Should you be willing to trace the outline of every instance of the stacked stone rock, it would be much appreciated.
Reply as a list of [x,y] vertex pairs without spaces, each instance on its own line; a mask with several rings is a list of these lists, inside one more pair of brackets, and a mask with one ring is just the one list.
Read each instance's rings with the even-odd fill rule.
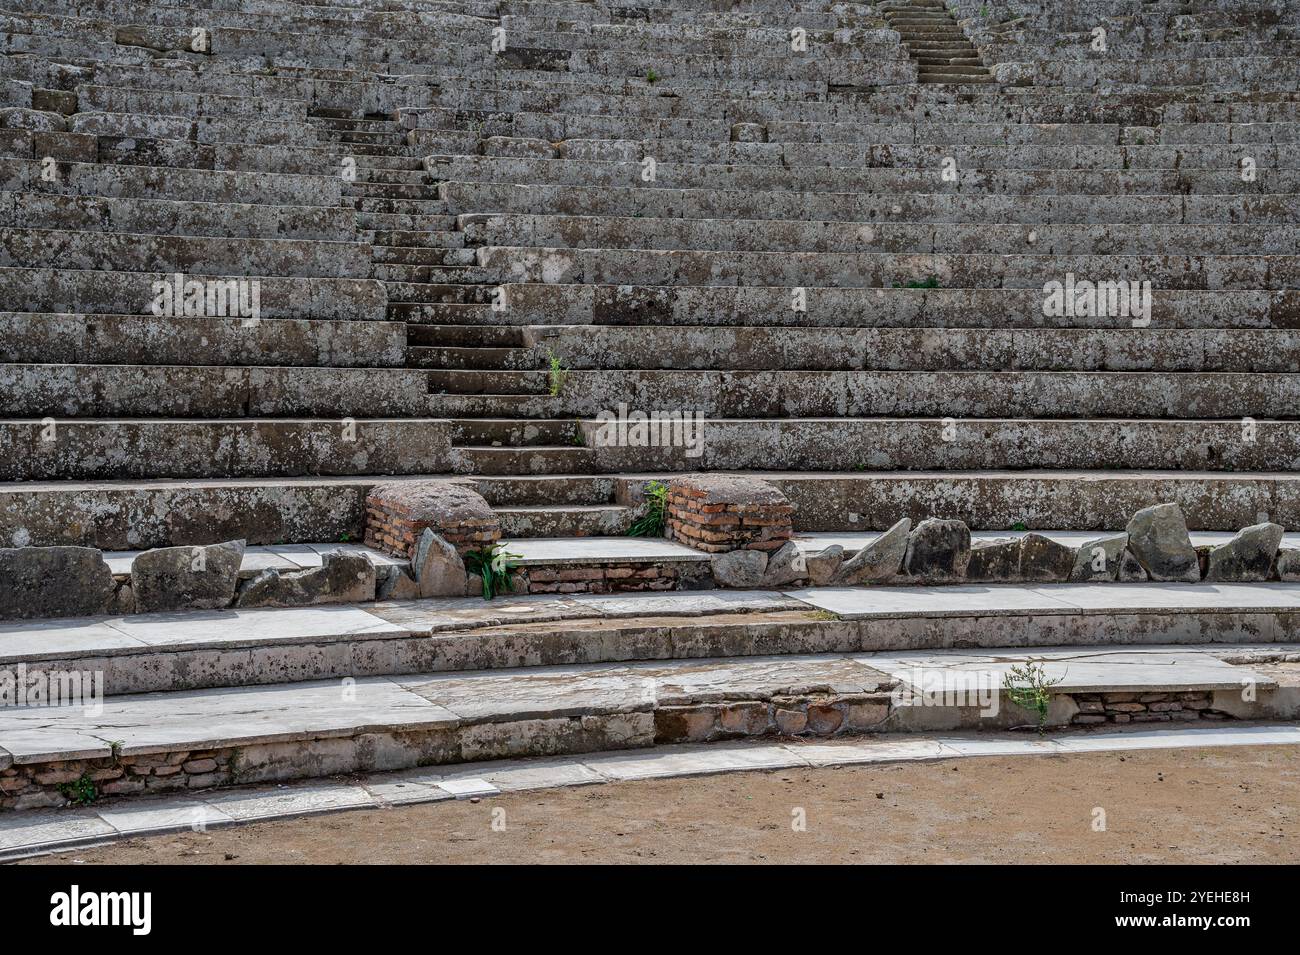
[[[942,514],[972,527],[1113,530],[1154,501],[1177,501],[1193,530],[1300,523],[1297,330],[1296,12],[1294,0],[1141,6],[1110,0],[954,5],[956,20],[1002,83],[924,85],[890,21],[912,4],[751,1],[739,12],[700,0],[664,4],[397,0],[330,6],[271,0],[240,6],[211,0],[7,0],[0,63],[0,388],[0,543],[109,547],[327,541],[362,535],[370,489],[401,477],[462,472],[498,511],[503,536],[622,533],[635,516],[624,475],[699,470],[765,472],[794,505],[799,530],[882,530]],[[1067,279],[1152,282],[1150,326],[1124,315],[1045,315],[1043,284]],[[697,411],[708,417],[703,448],[598,444],[593,419],[622,405],[643,413]],[[259,315],[151,314],[155,286],[183,279],[257,279]],[[1090,49],[1097,25],[1108,28],[1108,52]]]

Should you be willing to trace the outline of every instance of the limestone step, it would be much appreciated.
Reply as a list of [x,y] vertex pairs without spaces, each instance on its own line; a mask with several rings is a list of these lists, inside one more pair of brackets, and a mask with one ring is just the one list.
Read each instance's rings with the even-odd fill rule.
[[[959,518],[976,528],[1055,527],[1102,532],[1124,525],[1136,510],[1165,500],[1178,502],[1191,527],[1232,531],[1257,522],[1261,513],[1288,527],[1300,527],[1300,485],[1291,474],[1176,471],[1030,471],[784,472],[767,470],[757,475],[779,486],[797,506],[797,527],[818,532],[887,529],[903,514],[917,521],[938,513]],[[140,547],[204,544],[242,538],[252,544],[361,539],[365,497],[372,486],[402,477],[206,479],[105,482],[31,482],[0,485],[0,539],[14,546],[71,544],[126,551]],[[635,485],[660,475],[595,475],[589,471],[571,475],[477,475],[471,480],[494,506],[505,508],[534,504],[591,505],[612,503],[620,486]]]
[[224,418],[296,416],[365,417],[371,408],[382,408],[390,415],[427,416],[426,372],[402,368],[259,367],[75,364],[0,364],[0,405],[17,417],[187,417]]
[[781,418],[827,416],[894,416],[1128,418],[1134,413],[1134,395],[1141,395],[1141,411],[1152,419],[1265,418],[1289,414],[1300,386],[1300,375],[1237,373],[962,371],[800,371],[622,370],[569,372],[560,395],[549,396],[545,372],[444,371],[428,373],[433,391],[461,398],[452,417],[496,416],[502,400],[512,399],[511,415],[522,417],[597,416],[624,402],[634,408],[694,409],[708,416]]
[[[422,306],[419,321],[463,323],[469,328],[494,327],[520,338],[461,340],[465,343],[521,345],[523,332],[513,326],[533,324],[543,325],[827,327],[1035,328],[1039,327],[1132,328],[1132,321],[1121,316],[1043,316],[1041,289],[854,289],[805,286],[806,311],[795,312],[789,287],[648,286],[503,284],[504,310],[492,310],[488,305],[455,301],[435,302]],[[1152,289],[1152,329],[1193,328],[1289,328],[1300,324],[1300,296],[1293,292],[1207,291]]]
[[[88,270],[57,268],[0,268],[0,297],[10,311],[98,314],[151,314],[159,293],[157,282],[175,287],[177,272]],[[354,321],[383,321],[386,317],[386,296],[384,286],[373,280],[257,275],[258,303],[261,319],[308,319]],[[252,302],[252,287],[247,274],[209,274],[181,273],[183,299],[185,282],[203,281],[206,305],[208,289],[214,293],[214,311],[220,311],[220,290],[227,290],[226,313],[239,314],[238,294],[241,290]],[[230,281],[244,281],[230,295]]]
[[406,326],[399,322],[298,319],[277,318],[254,321],[242,318],[158,317],[151,315],[91,314],[32,312],[0,312],[0,362],[27,364],[226,365],[333,366],[337,367],[398,366],[406,365]]
[[1063,184],[1059,191],[1012,197],[971,192],[942,194],[937,183],[904,193],[828,193],[761,190],[643,189],[632,187],[589,188],[581,185],[517,185],[505,183],[445,182],[439,187],[444,206],[457,213],[492,212],[507,213],[607,215],[700,218],[773,219],[864,222],[893,221],[1049,223],[1063,222],[1147,223],[1300,222],[1300,199],[1281,193],[1254,196],[1221,194],[1223,184],[1211,195],[1175,195],[1155,193],[1118,195],[1080,193],[1076,183]]
[[633,508],[617,504],[587,505],[543,505],[539,504],[494,508],[501,521],[502,535],[509,538],[618,536],[627,533],[637,515]]
[[943,328],[871,329],[677,326],[675,337],[665,341],[662,327],[648,324],[634,327],[583,325],[545,326],[546,337],[531,349],[469,348],[411,349],[412,353],[430,355],[425,367],[535,370],[546,366],[548,354],[560,356],[569,369],[801,369],[827,371],[838,369],[1008,371],[1023,369],[1069,371],[1300,372],[1300,332],[1291,330],[1116,328],[1084,329],[947,329]]
[[548,247],[490,246],[478,250],[478,264],[492,281],[598,284],[784,286],[799,287],[810,279],[837,287],[884,288],[911,283],[950,288],[1042,288],[1048,280],[1065,281],[1066,275],[1095,276],[1101,281],[1131,277],[1151,282],[1153,287],[1190,290],[1252,290],[1300,288],[1300,258],[1295,255],[1146,254],[938,253],[847,252],[843,253],[612,249],[575,249]]
[[505,246],[740,251],[975,253],[1031,253],[1073,255],[1140,254],[1157,247],[1164,254],[1269,254],[1295,254],[1300,248],[1294,227],[1283,225],[1149,225],[1136,227],[1131,224],[1057,225],[914,223],[881,222],[872,224],[750,219],[684,219],[578,216],[479,215],[459,215],[458,222],[465,243],[474,246]]
[[649,464],[656,470],[749,470],[802,468],[819,471],[866,470],[959,470],[1043,468],[1088,469],[1105,467],[1211,471],[1283,471],[1300,466],[1300,423],[1294,421],[1252,420],[1243,427],[1241,420],[1055,419],[934,418],[717,419],[705,418],[694,441],[674,447],[599,447],[599,422],[583,422],[591,457],[587,466],[606,471],[629,471]]
[[578,423],[569,419],[481,419],[455,419],[451,421],[453,443],[459,446],[521,446],[574,444],[579,437]]
[[[793,732],[814,737],[907,729],[989,729],[1033,723],[1028,713],[1000,703],[999,677],[1014,663],[1039,659],[1050,673],[1062,673],[1049,722],[1066,725],[1084,710],[1079,700],[1149,698],[1174,701],[1156,717],[1172,726],[1197,726],[1202,711],[1223,718],[1293,718],[1297,695],[1287,663],[1260,672],[1197,649],[1170,647],[1116,652],[1084,661],[1068,648],[958,655],[838,654],[728,660],[593,664],[533,670],[359,678],[344,695],[337,680],[110,697],[93,717],[74,707],[22,707],[0,715],[0,742],[6,763],[27,786],[6,786],[5,809],[64,803],[56,784],[95,770],[105,793],[123,795],[532,755],[555,755]],[[923,681],[956,679],[973,669],[987,675],[983,696],[965,706],[928,706]],[[1254,703],[1241,703],[1241,681],[1260,688]]]
[[526,475],[579,473],[590,469],[593,453],[590,448],[568,445],[545,445],[538,444],[513,447],[456,445],[450,452],[453,470],[462,474]]
[[425,473],[446,468],[451,430],[447,421],[428,419],[271,420],[252,418],[233,420],[160,419],[132,420],[59,420],[52,427],[48,421],[0,420],[0,480],[19,481],[145,478],[154,476],[199,477],[292,476],[323,474]]

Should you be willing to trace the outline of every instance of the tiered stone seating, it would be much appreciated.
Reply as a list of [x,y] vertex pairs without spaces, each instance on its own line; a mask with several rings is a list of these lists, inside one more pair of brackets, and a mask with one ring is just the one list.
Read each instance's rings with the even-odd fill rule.
[[[1193,529],[1236,529],[1258,517],[1298,525],[1297,322],[1296,20],[1294,3],[939,3],[929,0],[852,4],[680,0],[652,8],[621,2],[179,0],[4,0],[0,67],[0,378],[2,539],[25,543],[87,543],[117,549],[245,536],[252,544],[360,537],[365,489],[393,476],[468,475],[501,513],[506,536],[623,532],[646,475],[696,469],[762,472],[794,501],[800,531],[871,530],[940,512],[981,528],[1115,529],[1140,505],[1177,499]],[[594,419],[619,409],[700,412],[708,418],[705,449],[598,447]],[[153,285],[173,277],[258,279],[260,317],[150,314]],[[1151,318],[1045,315],[1043,285],[1067,278],[1151,282]],[[168,515],[180,503],[225,514],[209,524]],[[1106,29],[1106,52],[1091,49],[1094,26]]]

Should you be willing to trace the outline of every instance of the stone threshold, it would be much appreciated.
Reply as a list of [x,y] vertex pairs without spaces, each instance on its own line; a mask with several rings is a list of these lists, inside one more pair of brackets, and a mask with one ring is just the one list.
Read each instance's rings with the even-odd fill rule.
[[755,741],[724,744],[663,746],[647,752],[491,761],[456,769],[419,768],[349,780],[332,779],[272,786],[257,786],[127,801],[112,800],[99,807],[15,812],[0,816],[0,862],[83,849],[129,838],[208,829],[362,809],[374,809],[455,799],[482,799],[506,793],[653,779],[917,761],[934,761],[994,756],[1068,755],[1078,753],[1300,744],[1300,726],[1262,723],[1179,729],[1130,729],[1035,735],[1004,733],[929,735],[884,738],[865,736],[833,742]]
[[1208,648],[997,649],[981,653],[839,653],[631,662],[338,679],[298,683],[128,695],[57,706],[31,705],[0,708],[0,810],[60,806],[79,792],[131,795],[525,756],[546,756],[772,735],[828,737],[868,732],[1014,728],[1031,718],[1003,693],[1003,677],[1019,664],[1042,666],[1052,703],[1038,720],[1046,725],[1111,721],[1296,718],[1300,713],[1300,667],[1284,661],[1285,652],[1258,656],[1259,666],[1229,662]]
[[497,598],[446,598],[370,605],[196,612],[12,622],[0,626],[0,673],[55,671],[100,674],[105,695],[204,689],[209,687],[305,682],[319,679],[633,661],[819,653],[946,650],[951,648],[1069,646],[1111,649],[1119,642],[1128,646],[1172,644],[1208,646],[1258,645],[1279,653],[1296,637],[1293,622],[1300,609],[1300,584],[1092,584],[826,588],[795,592],[709,591],[614,595],[532,595]]

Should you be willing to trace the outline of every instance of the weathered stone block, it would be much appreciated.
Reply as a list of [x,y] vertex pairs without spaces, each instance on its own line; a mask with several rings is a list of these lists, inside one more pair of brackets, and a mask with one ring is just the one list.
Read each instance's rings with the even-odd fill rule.
[[939,582],[966,578],[971,551],[970,529],[962,521],[930,518],[924,521],[910,533],[902,572],[909,576],[921,580]]
[[1212,549],[1209,554],[1205,580],[1235,582],[1261,582],[1269,579],[1284,532],[1282,525],[1271,523],[1261,523],[1242,529],[1228,543]]
[[0,548],[0,618],[15,618],[85,616],[104,612],[114,597],[115,586],[113,576],[100,551],[92,548],[65,546],[48,547]]
[[1128,549],[1152,580],[1195,582],[1200,580],[1199,560],[1191,542],[1183,516],[1177,504],[1166,503],[1142,509],[1133,516],[1128,525]]
[[910,519],[904,517],[878,538],[862,548],[855,556],[841,565],[831,581],[835,585],[851,586],[891,580],[898,574],[907,550],[911,525]]
[[501,537],[500,520],[483,497],[466,485],[449,481],[402,481],[377,486],[367,495],[365,541],[367,545],[394,555],[412,558],[424,530],[431,529],[461,554],[495,544]]

